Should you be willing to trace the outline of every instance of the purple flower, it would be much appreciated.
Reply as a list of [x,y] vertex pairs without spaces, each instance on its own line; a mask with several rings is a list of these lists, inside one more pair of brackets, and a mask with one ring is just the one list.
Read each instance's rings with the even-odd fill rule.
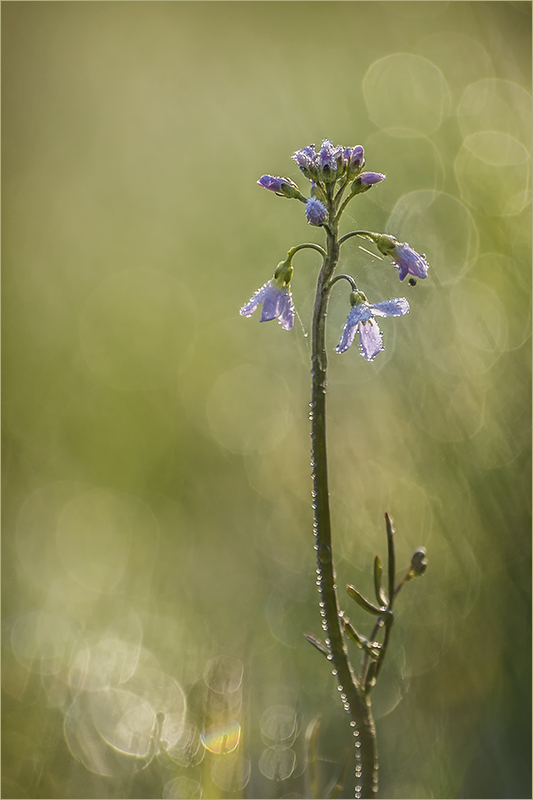
[[248,317],[253,314],[259,305],[263,305],[260,321],[269,321],[277,318],[281,326],[286,330],[291,330],[293,326],[295,310],[292,302],[292,298],[289,288],[293,272],[292,261],[292,256],[289,256],[286,261],[279,264],[272,279],[263,285],[240,310],[240,315]]
[[353,147],[348,147],[344,149],[343,157],[347,172],[347,177],[352,178],[358,174],[364,165],[365,161],[364,156],[364,148],[360,145]]
[[402,316],[409,312],[409,302],[404,298],[397,298],[375,304],[369,304],[362,292],[353,292],[351,298],[353,305],[343,330],[339,344],[336,348],[337,353],[343,353],[350,347],[357,333],[359,333],[360,340],[361,354],[367,361],[372,361],[383,348],[381,331],[373,317]]
[[336,180],[344,172],[343,150],[342,146],[334,146],[330,140],[324,139],[318,153],[316,152],[314,144],[296,151],[292,157],[296,162],[305,176],[314,181],[320,181],[331,182]]
[[312,225],[319,226],[323,224],[327,217],[327,209],[321,201],[314,197],[312,197],[307,201],[305,210],[307,221]]
[[318,180],[318,170],[316,164],[317,155],[313,144],[295,152],[292,157],[295,160],[303,174],[308,178],[312,180]]
[[353,182],[351,190],[351,194],[354,195],[369,190],[374,185],[382,181],[386,178],[385,174],[373,172],[363,172]]
[[292,301],[292,297],[287,284],[280,287],[275,279],[272,279],[266,283],[253,295],[248,303],[240,309],[240,315],[247,317],[251,316],[262,302],[263,306],[260,321],[269,321],[277,318],[281,326],[286,330],[291,330],[294,322],[294,307]]
[[426,278],[429,266],[424,255],[420,255],[415,251],[406,243],[399,243],[393,236],[387,235],[382,235],[377,239],[376,243],[381,253],[389,257],[397,267],[399,272],[399,277],[402,282],[408,273],[421,279]]
[[288,178],[284,178],[268,175],[264,175],[256,182],[262,187],[275,192],[278,196],[293,197],[298,197],[300,194],[298,187],[293,181]]

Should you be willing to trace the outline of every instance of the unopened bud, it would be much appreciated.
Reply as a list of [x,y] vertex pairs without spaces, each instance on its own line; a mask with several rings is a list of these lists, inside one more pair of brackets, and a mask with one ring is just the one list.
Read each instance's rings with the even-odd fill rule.
[[410,572],[412,575],[412,577],[418,577],[424,575],[426,571],[428,564],[426,557],[426,551],[423,547],[416,550],[411,559],[411,563]]

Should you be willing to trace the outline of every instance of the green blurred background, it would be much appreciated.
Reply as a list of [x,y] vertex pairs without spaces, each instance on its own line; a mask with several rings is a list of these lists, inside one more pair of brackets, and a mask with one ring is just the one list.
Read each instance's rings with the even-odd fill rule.
[[[292,294],[300,317],[291,333],[238,316],[240,307],[298,242],[323,240],[321,231],[307,226],[302,207],[258,188],[261,174],[288,175],[308,191],[290,155],[321,138],[365,147],[367,169],[387,173],[387,181],[350,204],[342,227],[388,231],[427,255],[431,268],[427,281],[400,286],[395,270],[351,240],[342,249],[341,269],[354,275],[372,302],[405,294],[412,305],[408,318],[383,321],[386,351],[367,364],[354,349],[339,357],[333,351],[349,307],[345,292],[333,295],[329,320],[329,449],[334,540],[342,604],[365,634],[369,624],[342,592],[347,581],[370,595],[372,557],[385,551],[384,510],[395,518],[399,575],[418,546],[428,548],[428,574],[402,591],[389,659],[374,695],[383,798],[531,797],[530,582],[530,279],[531,3],[521,2],[6,2],[2,3],[3,176],[3,797],[29,798],[307,796],[304,730],[321,713],[319,752],[323,786],[352,740],[333,676],[302,634],[320,632],[314,571],[309,456],[309,325],[319,258],[310,250],[296,255]],[[353,796],[353,760],[341,796]],[[161,741],[168,751],[147,764]]]

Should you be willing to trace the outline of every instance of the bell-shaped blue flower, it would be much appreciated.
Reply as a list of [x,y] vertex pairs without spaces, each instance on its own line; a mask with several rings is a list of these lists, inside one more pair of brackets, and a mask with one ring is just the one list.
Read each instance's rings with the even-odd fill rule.
[[369,304],[363,292],[352,292],[350,299],[353,306],[344,327],[339,344],[336,348],[336,352],[343,353],[351,346],[357,333],[359,333],[361,354],[367,361],[372,361],[383,348],[381,331],[374,317],[399,316],[407,314],[410,308],[408,301],[404,298],[397,298],[375,304]]
[[279,264],[273,278],[263,285],[240,310],[241,316],[250,317],[262,303],[262,310],[260,322],[273,320],[277,318],[280,325],[286,330],[291,330],[293,326],[295,311],[290,290],[290,282],[293,272],[290,258]]
[[419,254],[406,243],[399,243],[393,236],[382,234],[375,240],[378,248],[381,253],[389,257],[398,269],[399,277],[402,282],[406,276],[410,274],[421,279],[426,278],[429,266],[424,255]]

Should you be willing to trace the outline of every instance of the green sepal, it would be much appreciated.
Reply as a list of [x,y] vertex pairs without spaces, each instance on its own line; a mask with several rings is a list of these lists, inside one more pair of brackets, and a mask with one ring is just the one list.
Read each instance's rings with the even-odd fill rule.
[[289,285],[293,275],[293,271],[292,262],[293,255],[289,255],[285,261],[278,264],[274,274],[274,278],[279,284],[281,289],[285,285]]
[[347,591],[349,595],[361,608],[370,613],[377,616],[383,615],[388,613],[386,608],[376,606],[367,600],[351,585],[347,585]]
[[319,639],[310,634],[304,634],[304,637],[318,650],[329,659],[330,653],[326,645],[322,643]]

